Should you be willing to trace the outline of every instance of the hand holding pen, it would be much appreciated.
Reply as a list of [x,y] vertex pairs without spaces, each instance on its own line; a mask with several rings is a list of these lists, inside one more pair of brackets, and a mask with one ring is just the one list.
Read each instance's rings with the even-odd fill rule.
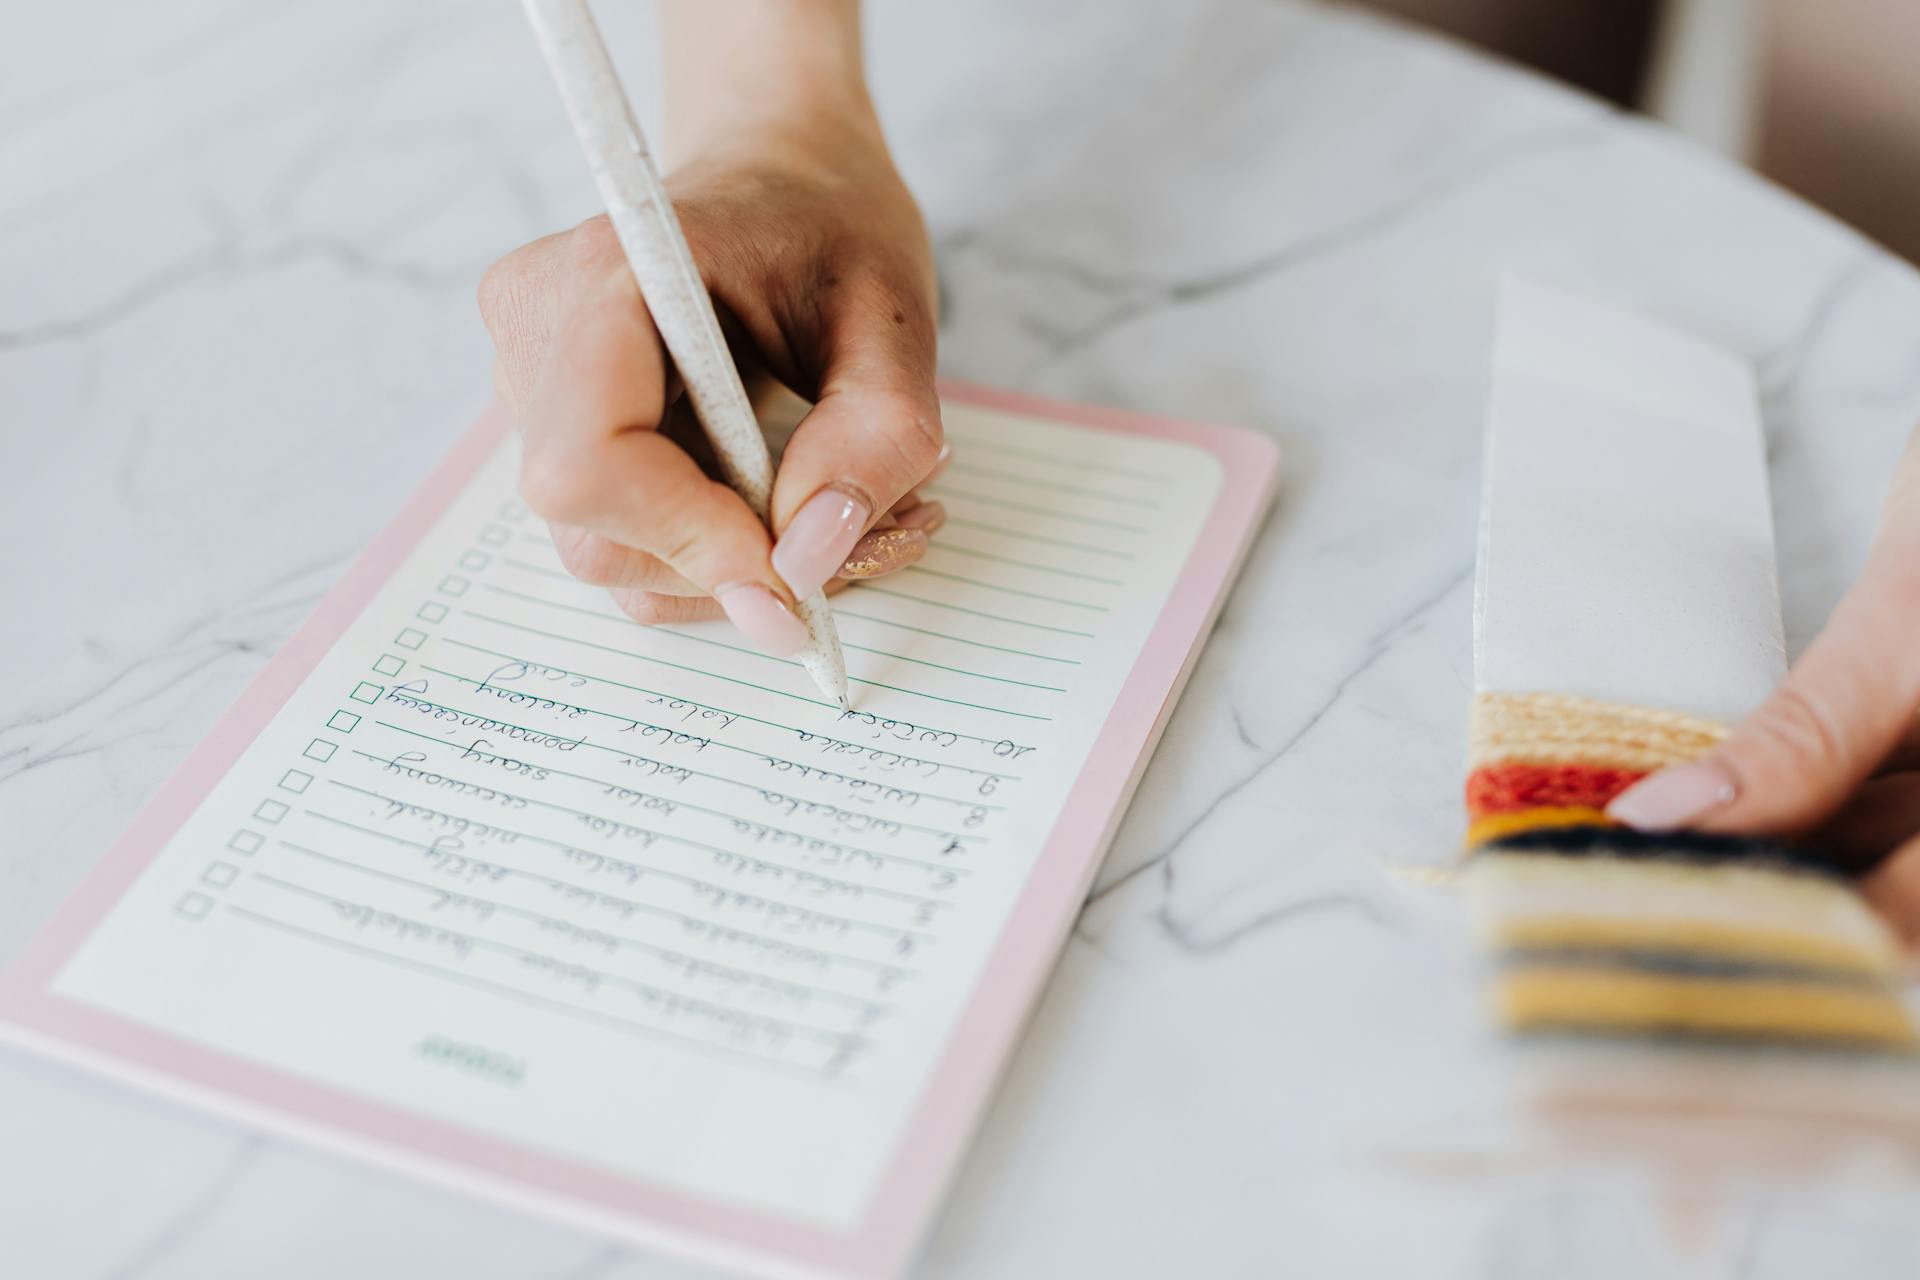
[[524,436],[523,490],[534,509],[553,523],[556,549],[577,577],[611,588],[622,609],[644,623],[726,614],[753,643],[782,656],[801,651],[808,638],[794,605],[837,576],[875,576],[917,560],[944,512],[914,494],[944,455],[934,383],[934,280],[923,224],[889,159],[862,82],[851,5],[770,5],[765,44],[722,41],[712,8],[668,6],[669,128],[684,162],[667,185],[682,227],[737,352],[816,403],[788,445],[768,508],[776,540],[739,495],[711,478],[665,431],[675,379],[657,330],[606,218],[525,246],[491,269],[482,287],[481,308],[498,349],[496,381]]

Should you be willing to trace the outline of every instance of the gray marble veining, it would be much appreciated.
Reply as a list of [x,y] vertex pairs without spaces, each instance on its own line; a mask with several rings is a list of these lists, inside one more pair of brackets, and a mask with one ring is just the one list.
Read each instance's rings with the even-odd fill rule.
[[[1920,277],[1825,218],[1652,128],[1459,48],[1340,8],[1262,1],[893,3],[872,13],[876,92],[904,170],[925,204],[943,270],[947,372],[1031,391],[1258,427],[1287,451],[1284,493],[1182,703],[924,1259],[928,1276],[1595,1276],[1688,1274],[1667,1255],[1656,1205],[1558,1183],[1440,1187],[1396,1177],[1373,1153],[1485,1101],[1438,866],[1455,839],[1481,408],[1494,279],[1512,269],[1649,309],[1749,355],[1763,372],[1789,639],[1804,645],[1861,560],[1893,457],[1920,412]],[[480,269],[511,246],[592,212],[592,191],[514,5],[74,2],[30,7],[0,59],[0,401],[8,465],[0,476],[0,961],[14,954],[486,399],[489,353],[471,302]],[[145,1100],[20,1055],[0,1054],[0,1272],[46,1280],[400,1277],[627,1280],[689,1271]],[[1724,1274],[1908,1275],[1920,1265],[1911,1206],[1776,1198],[1747,1202],[1725,1220]],[[653,74],[649,13],[600,6],[633,84]]]

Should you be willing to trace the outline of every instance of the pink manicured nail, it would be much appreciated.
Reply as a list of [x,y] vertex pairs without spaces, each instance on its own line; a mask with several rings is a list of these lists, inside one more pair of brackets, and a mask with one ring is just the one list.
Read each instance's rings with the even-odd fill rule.
[[928,535],[937,532],[946,522],[946,510],[940,502],[929,499],[897,516],[897,524],[899,528],[916,529]]
[[772,555],[773,566],[797,597],[804,598],[816,592],[837,571],[870,521],[873,512],[860,500],[834,489],[822,489],[802,507],[776,543]]
[[1615,797],[1605,810],[1611,818],[1637,830],[1658,832],[1679,829],[1731,803],[1738,793],[1735,782],[1725,769],[1711,762],[1703,761],[1667,768],[1648,777]]
[[924,554],[928,544],[927,533],[917,528],[899,527],[869,533],[858,541],[847,559],[838,570],[838,577],[855,580],[884,576],[918,561]]
[[764,585],[748,583],[719,588],[715,595],[727,617],[746,638],[773,656],[786,658],[806,645],[808,637],[805,625]]

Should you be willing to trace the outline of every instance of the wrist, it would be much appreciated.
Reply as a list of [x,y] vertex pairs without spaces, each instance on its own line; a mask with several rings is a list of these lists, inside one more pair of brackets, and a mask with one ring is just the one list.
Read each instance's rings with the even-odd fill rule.
[[699,154],[770,136],[877,129],[862,66],[857,0],[731,0],[718,6],[709,0],[663,0],[660,11],[665,71],[665,155],[670,167]]

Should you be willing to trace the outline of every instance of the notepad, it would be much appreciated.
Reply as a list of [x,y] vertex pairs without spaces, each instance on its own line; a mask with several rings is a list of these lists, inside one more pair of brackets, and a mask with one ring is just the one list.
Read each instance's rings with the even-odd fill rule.
[[846,714],[820,697],[794,662],[763,656],[722,623],[640,627],[562,569],[544,527],[516,497],[517,445],[498,411],[482,419],[141,816],[0,986],[0,1020],[12,1038],[165,1093],[629,1239],[767,1275],[881,1276],[904,1265],[975,1125],[1270,497],[1276,454],[1259,435],[947,387],[944,413],[957,455],[935,491],[952,517],[922,565],[836,598],[856,709]]

